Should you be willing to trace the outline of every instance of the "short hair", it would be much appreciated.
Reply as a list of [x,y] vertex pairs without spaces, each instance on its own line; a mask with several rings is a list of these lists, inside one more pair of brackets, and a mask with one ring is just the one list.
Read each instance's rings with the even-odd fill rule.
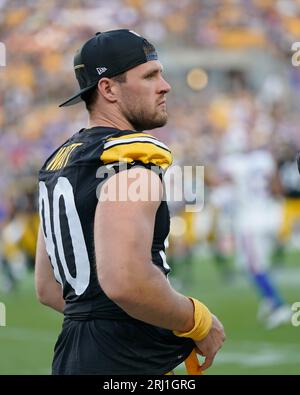
[[97,84],[96,86],[87,92],[81,95],[82,100],[85,102],[86,109],[90,114],[92,110],[95,103],[97,99],[98,94],[97,89]]
[[[81,96],[83,101],[85,102],[86,108],[89,113],[91,113],[95,104],[97,100],[98,95],[97,84],[96,86]],[[125,72],[111,78],[113,80],[119,83],[123,83],[126,82],[126,72]]]

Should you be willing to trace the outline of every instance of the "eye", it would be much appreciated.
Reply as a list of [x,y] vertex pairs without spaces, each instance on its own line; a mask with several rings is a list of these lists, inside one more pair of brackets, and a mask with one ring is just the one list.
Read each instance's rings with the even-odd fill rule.
[[145,79],[150,79],[154,78],[156,73],[151,73],[147,75],[146,74]]

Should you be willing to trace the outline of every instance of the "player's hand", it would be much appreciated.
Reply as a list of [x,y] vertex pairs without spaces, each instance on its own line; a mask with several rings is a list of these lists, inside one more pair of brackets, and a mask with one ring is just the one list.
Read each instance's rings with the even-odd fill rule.
[[201,366],[201,370],[205,370],[211,366],[217,353],[222,346],[226,338],[225,335],[224,328],[222,324],[215,315],[212,315],[213,320],[212,321],[212,326],[207,336],[203,340],[199,341],[195,341],[196,347],[196,352],[205,357],[205,361]]

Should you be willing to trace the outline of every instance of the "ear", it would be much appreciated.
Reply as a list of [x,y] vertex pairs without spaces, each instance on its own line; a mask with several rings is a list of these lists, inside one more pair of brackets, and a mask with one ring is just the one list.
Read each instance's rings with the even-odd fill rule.
[[98,83],[98,90],[101,95],[102,96],[108,101],[113,103],[117,101],[117,93],[118,91],[115,82],[111,79],[104,77],[105,78],[101,78]]

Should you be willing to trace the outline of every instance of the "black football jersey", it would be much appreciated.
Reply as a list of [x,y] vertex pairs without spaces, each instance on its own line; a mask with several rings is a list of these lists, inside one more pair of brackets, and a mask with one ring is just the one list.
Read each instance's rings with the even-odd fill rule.
[[[56,280],[62,285],[65,302],[64,316],[74,320],[88,320],[92,319],[117,320],[127,320],[136,321],[106,296],[102,290],[97,277],[94,247],[94,222],[95,212],[98,201],[97,195],[98,189],[107,176],[107,168],[113,168],[117,173],[125,163],[128,168],[135,166],[143,166],[150,169],[155,166],[163,171],[167,169],[172,161],[171,153],[168,147],[151,135],[128,130],[122,131],[113,128],[103,127],[95,127],[88,129],[83,129],[74,135],[55,151],[46,161],[39,173],[39,208],[42,227],[44,234],[46,247],[53,269]],[[163,199],[156,214],[152,246],[152,262],[160,268],[165,275],[169,274],[170,269],[166,261],[165,250],[166,242],[169,231],[170,221],[167,203]],[[176,345],[177,352],[182,354],[182,348],[191,350],[189,339],[178,338],[169,331],[149,325],[158,337],[167,338],[170,345],[170,351]],[[145,341],[150,342],[145,331]]]

